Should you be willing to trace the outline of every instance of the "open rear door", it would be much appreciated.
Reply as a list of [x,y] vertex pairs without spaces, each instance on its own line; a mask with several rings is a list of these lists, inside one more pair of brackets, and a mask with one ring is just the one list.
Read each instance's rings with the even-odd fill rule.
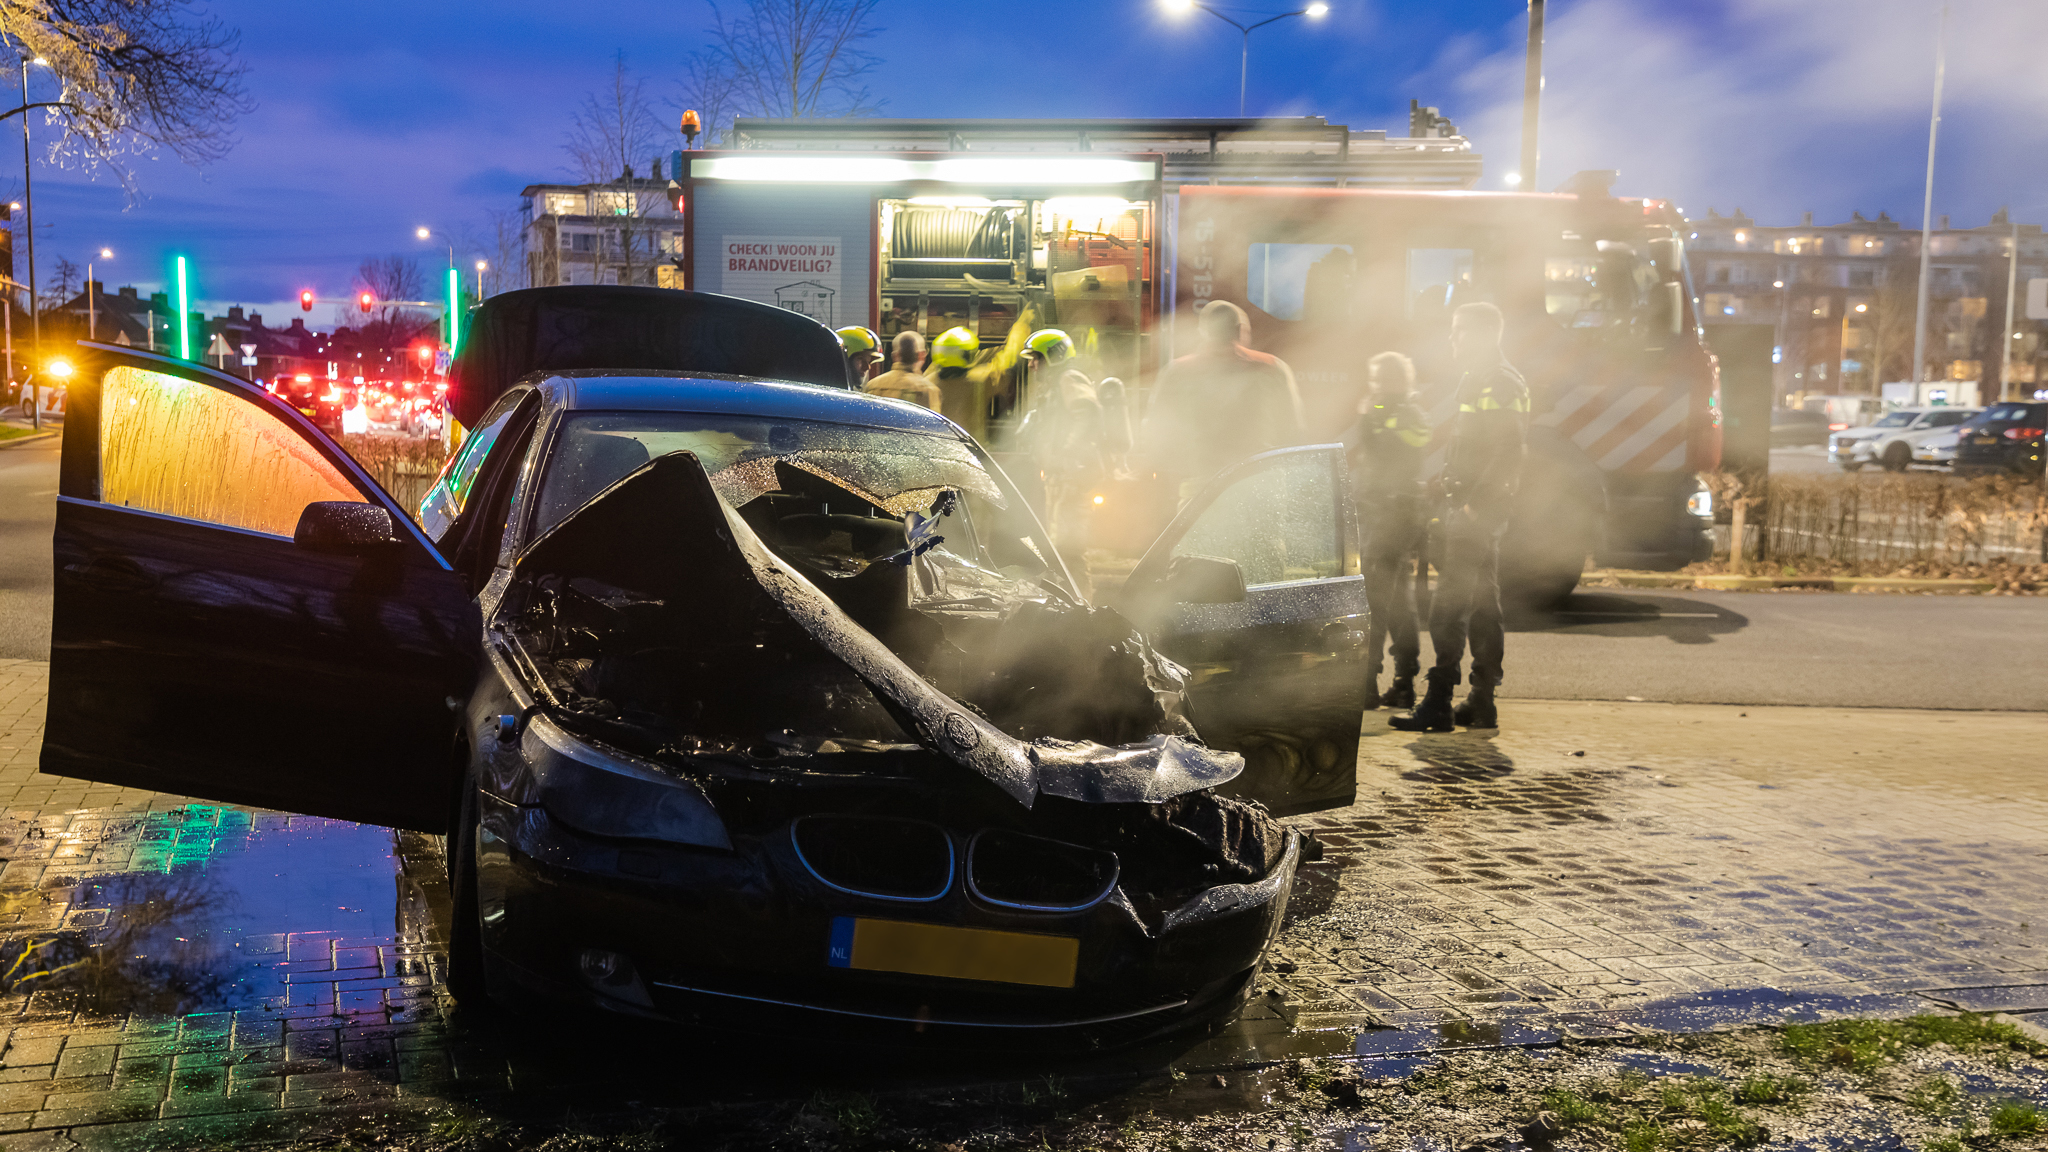
[[[1365,591],[1358,558],[1358,533],[1341,444],[1276,450],[1251,458],[1217,476],[1177,517],[1141,560],[1119,600],[1164,652],[1193,671],[1193,720],[1205,743],[1244,754],[1247,771],[1221,791],[1261,801],[1280,816],[1343,806],[1355,800],[1357,751],[1364,711]],[[1233,561],[1243,578],[1243,599],[1232,602],[1186,603],[1181,589],[1193,556]]]
[[343,451],[294,409],[245,381],[161,355],[88,345],[69,393],[54,541],[54,609],[49,711],[40,767],[50,774],[436,832],[446,821],[454,724],[450,706],[471,691],[480,631],[475,608],[455,573],[398,507]]

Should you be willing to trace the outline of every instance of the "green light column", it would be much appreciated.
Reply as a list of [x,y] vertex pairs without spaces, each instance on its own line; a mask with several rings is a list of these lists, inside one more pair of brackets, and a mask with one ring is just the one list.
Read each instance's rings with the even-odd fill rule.
[[447,338],[451,353],[455,350],[459,338],[460,310],[459,271],[451,266],[447,274],[448,309]]
[[181,359],[191,360],[189,332],[189,311],[186,257],[180,256],[176,258],[176,285],[179,323],[179,355]]

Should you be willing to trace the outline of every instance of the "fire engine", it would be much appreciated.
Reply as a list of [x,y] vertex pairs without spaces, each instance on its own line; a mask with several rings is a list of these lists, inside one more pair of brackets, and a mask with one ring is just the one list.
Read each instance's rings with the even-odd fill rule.
[[[1484,161],[1435,109],[1416,108],[1405,138],[1304,117],[1267,120],[738,120],[723,149],[674,153],[671,191],[684,219],[685,250],[677,286],[744,297],[807,313],[834,327],[863,323],[883,336],[966,327],[993,348],[1021,321],[1068,330],[1100,376],[1120,376],[1139,398],[1164,363],[1193,347],[1192,311],[1214,299],[1233,300],[1252,317],[1252,344],[1294,368],[1314,440],[1339,440],[1355,416],[1370,355],[1394,349],[1415,358],[1421,402],[1443,430],[1455,408],[1447,335],[1450,312],[1468,300],[1492,300],[1507,316],[1507,354],[1531,382],[1533,428],[1519,516],[1503,550],[1503,582],[1542,602],[1568,594],[1590,554],[1603,565],[1670,570],[1709,554],[1708,496],[1695,474],[1719,463],[1717,368],[1701,337],[1685,264],[1681,214],[1665,201],[1612,196],[1613,173],[1582,173],[1551,194],[1474,192]],[[999,452],[1019,412],[999,393],[988,428]]]

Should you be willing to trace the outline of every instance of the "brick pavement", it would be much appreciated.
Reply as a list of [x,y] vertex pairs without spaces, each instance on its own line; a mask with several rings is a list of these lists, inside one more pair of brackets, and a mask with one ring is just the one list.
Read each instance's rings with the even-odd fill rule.
[[[1369,722],[1356,807],[1303,819],[1328,845],[1327,859],[1304,869],[1270,986],[1232,1032],[1180,1056],[1182,1067],[1218,1066],[1309,1052],[1362,1050],[1714,1021],[1787,991],[1885,1010],[1915,991],[1972,1007],[2048,1010],[2048,803],[2038,785],[2042,716],[1510,701],[1505,735],[1400,736]],[[45,664],[0,661],[0,1137],[9,1149],[250,1140],[459,1105],[493,1111],[550,1097],[586,1109],[678,1098],[677,1052],[646,1040],[562,1041],[553,1026],[504,1032],[470,1027],[438,984],[446,911],[433,838],[36,776]],[[1671,1014],[1689,1004],[1710,1006],[1703,1018]]]

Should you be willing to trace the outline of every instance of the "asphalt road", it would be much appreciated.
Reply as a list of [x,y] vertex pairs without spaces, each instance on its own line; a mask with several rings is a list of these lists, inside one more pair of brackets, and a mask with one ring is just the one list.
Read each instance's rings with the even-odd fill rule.
[[[1503,696],[1526,698],[1957,709],[2048,710],[2048,598],[1789,593],[1603,592],[1578,594],[1562,614],[1516,620],[1511,624]],[[0,658],[47,659],[50,582],[49,550],[56,487],[57,441],[0,449]]]
[[49,636],[49,608],[52,576],[50,548],[54,517],[59,451],[57,437],[33,443],[10,445],[0,441],[0,658],[48,660]]

